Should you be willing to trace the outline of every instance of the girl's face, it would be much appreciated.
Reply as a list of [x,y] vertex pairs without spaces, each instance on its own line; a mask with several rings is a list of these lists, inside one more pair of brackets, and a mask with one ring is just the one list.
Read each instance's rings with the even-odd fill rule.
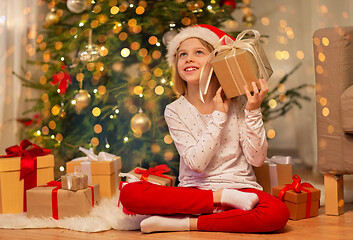
[[[177,53],[177,69],[180,77],[189,84],[199,84],[199,80],[200,74],[202,67],[206,61],[207,58],[210,53],[202,43],[196,38],[189,38],[181,43]],[[208,74],[210,70],[210,64],[207,64],[204,70],[204,75]]]

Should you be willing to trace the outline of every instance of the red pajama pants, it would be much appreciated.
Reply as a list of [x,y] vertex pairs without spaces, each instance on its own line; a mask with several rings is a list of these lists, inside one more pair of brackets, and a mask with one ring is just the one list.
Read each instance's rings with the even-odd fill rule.
[[267,193],[256,189],[242,189],[239,191],[250,192],[257,194],[259,201],[255,208],[249,211],[237,209],[232,209],[217,213],[213,213],[214,206],[213,201],[213,194],[212,190],[203,190],[194,188],[182,187],[170,187],[158,185],[143,181],[126,184],[121,190],[120,199],[123,206],[128,210],[137,214],[150,215],[199,214],[198,219],[197,227],[199,231],[243,232],[271,232],[283,228],[286,224],[289,218],[289,211],[285,204],[278,199]]

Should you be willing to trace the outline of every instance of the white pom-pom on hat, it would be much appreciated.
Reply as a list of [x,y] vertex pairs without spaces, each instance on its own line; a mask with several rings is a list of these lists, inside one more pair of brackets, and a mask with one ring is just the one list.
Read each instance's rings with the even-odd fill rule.
[[189,27],[181,29],[179,33],[171,40],[170,41],[167,47],[168,52],[167,55],[167,59],[170,66],[174,65],[175,55],[177,50],[182,42],[189,38],[193,38],[194,37],[199,38],[207,42],[213,46],[214,47],[215,47],[219,40],[225,35],[229,36],[232,40],[236,40],[235,39],[216,27],[210,25],[204,24],[199,24],[201,25],[196,25]]

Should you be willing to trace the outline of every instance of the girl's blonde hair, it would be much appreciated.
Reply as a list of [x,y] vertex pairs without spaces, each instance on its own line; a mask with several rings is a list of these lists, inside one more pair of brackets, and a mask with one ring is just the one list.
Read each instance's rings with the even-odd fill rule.
[[[187,92],[187,84],[180,76],[177,69],[177,65],[179,57],[176,50],[175,56],[175,60],[172,67],[172,74],[173,90],[174,92],[177,96],[178,97],[181,95],[185,95]],[[210,44],[202,39],[195,37],[195,38],[199,40],[202,45],[210,52],[214,51],[214,47]],[[215,75],[215,74],[213,73],[212,79],[217,77]],[[177,51],[179,49],[178,47]]]

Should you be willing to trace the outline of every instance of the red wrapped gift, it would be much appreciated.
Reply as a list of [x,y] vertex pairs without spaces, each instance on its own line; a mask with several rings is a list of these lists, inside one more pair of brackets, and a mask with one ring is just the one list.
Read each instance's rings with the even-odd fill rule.
[[272,194],[277,197],[285,203],[288,208],[290,212],[290,219],[295,220],[317,216],[318,215],[318,211],[320,204],[320,197],[321,191],[315,188],[309,183],[301,183],[300,177],[294,174],[292,184],[287,184],[283,186],[277,186],[272,188]]

